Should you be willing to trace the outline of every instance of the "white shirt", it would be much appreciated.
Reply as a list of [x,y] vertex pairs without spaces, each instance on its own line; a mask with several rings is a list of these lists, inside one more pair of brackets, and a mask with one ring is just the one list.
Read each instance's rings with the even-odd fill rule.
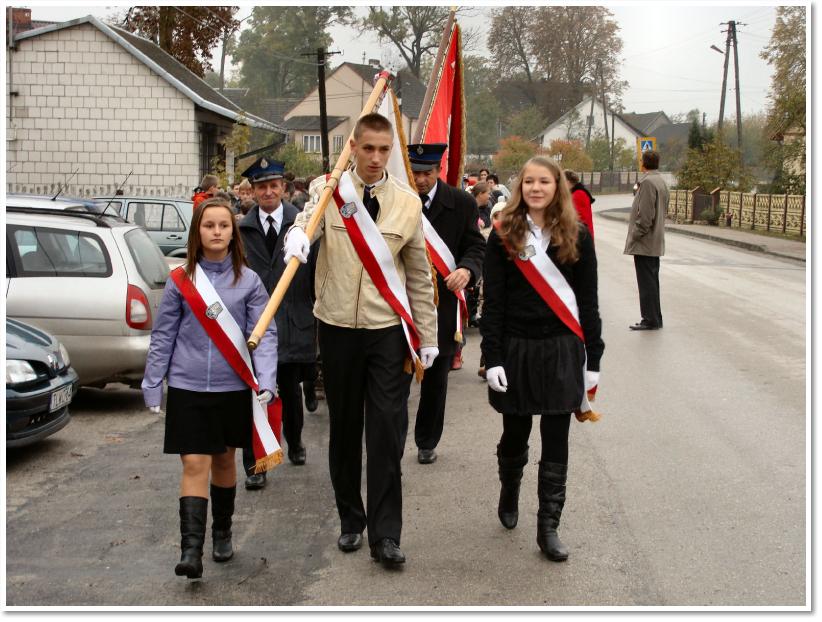
[[282,223],[283,215],[282,202],[281,204],[270,213],[265,212],[262,208],[259,208],[258,213],[259,218],[265,235],[267,235],[269,226],[267,219],[269,215],[273,217],[274,221],[275,233],[279,234]]
[[538,227],[534,222],[529,214],[526,214],[527,222],[530,229],[539,244],[542,251],[546,252],[550,243],[550,227],[547,232],[542,228]]
[[428,200],[423,204],[423,208],[430,207],[432,204],[437,191],[438,184],[436,182],[428,193],[427,192]]

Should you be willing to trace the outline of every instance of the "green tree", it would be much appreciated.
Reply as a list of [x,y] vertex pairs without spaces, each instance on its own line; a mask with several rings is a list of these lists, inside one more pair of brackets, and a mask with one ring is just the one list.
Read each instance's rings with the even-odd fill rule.
[[752,185],[752,180],[748,171],[744,168],[739,151],[729,146],[720,136],[716,136],[711,142],[704,144],[700,149],[688,149],[685,163],[677,173],[679,188],[691,189],[701,186],[706,192],[710,192],[716,188],[748,191]]
[[499,104],[493,95],[487,69],[487,59],[479,56],[465,54],[463,58],[463,78],[466,106],[466,124],[467,152],[471,154],[492,154],[497,151],[499,145],[498,134],[498,125],[501,113]]
[[[249,146],[251,135],[251,130],[249,126],[239,122],[234,124],[232,132],[221,140],[226,152],[231,152],[236,155],[246,152]],[[227,169],[225,159],[221,156],[215,156],[212,160],[211,171],[220,178],[220,186],[225,188],[228,184],[229,172]],[[239,179],[241,173],[253,162],[253,158],[248,158],[242,161],[234,159],[234,170],[231,171],[233,179]]]
[[423,57],[436,53],[449,13],[448,6],[400,6],[380,7],[370,6],[366,16],[356,21],[359,27],[376,33],[381,41],[386,40],[397,49],[413,74],[420,79]]
[[[488,46],[492,53],[492,60],[495,74],[501,76],[522,75],[528,85],[532,87],[536,79],[537,60],[532,41],[533,31],[531,24],[534,8],[525,6],[509,6],[491,10],[491,25],[488,36]],[[533,88],[528,88],[525,92],[531,104],[537,105],[537,94]]]
[[234,6],[187,6],[183,7],[163,6],[134,6],[127,9],[124,17],[115,19],[114,25],[118,26],[152,41],[201,78],[209,68],[213,50],[221,41],[226,28],[235,29],[239,23],[233,17],[240,7]]
[[783,6],[777,8],[777,18],[768,44],[760,56],[774,67],[769,98],[771,103],[768,115],[768,136],[778,144],[771,145],[766,156],[770,162],[780,164],[776,180],[780,188],[788,192],[804,194],[805,188],[806,112],[806,11],[804,6]]
[[506,126],[506,133],[525,137],[532,140],[536,136],[547,127],[547,123],[540,110],[537,106],[530,106],[513,115],[508,122]]
[[527,160],[537,154],[538,150],[537,146],[533,143],[517,136],[506,137],[500,140],[500,148],[494,157],[494,165],[496,172],[502,180],[513,174],[517,174]]
[[346,23],[351,16],[351,8],[326,6],[256,6],[249,21],[250,27],[242,32],[233,57],[241,64],[239,80],[240,85],[249,89],[249,97],[253,103],[266,98],[302,97],[316,86],[317,77],[316,57],[304,57],[302,53],[316,53],[316,49],[322,47],[327,48],[332,42],[327,30],[332,24]]
[[322,164],[318,158],[304,152],[301,146],[295,143],[286,143],[279,148],[276,153],[278,159],[284,162],[286,170],[292,172],[298,177],[304,177],[312,175],[318,175],[322,173]]

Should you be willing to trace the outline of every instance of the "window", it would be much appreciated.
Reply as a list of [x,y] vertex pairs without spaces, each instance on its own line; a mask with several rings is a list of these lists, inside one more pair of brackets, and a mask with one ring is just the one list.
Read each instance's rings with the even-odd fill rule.
[[344,135],[333,135],[333,145],[332,152],[337,154],[341,153],[343,149],[344,139]]
[[303,138],[303,150],[307,153],[317,153],[321,151],[320,135],[304,135]]
[[187,229],[175,205],[163,203],[131,202],[127,207],[126,220],[134,223],[148,231],[160,231],[183,232]]
[[93,234],[75,231],[32,227],[13,226],[8,228],[12,234],[11,244],[19,267],[18,273],[20,277],[67,276],[107,277],[112,274],[110,259],[99,237]]
[[146,232],[140,229],[134,229],[125,234],[125,239],[132,258],[140,274],[152,289],[163,288],[167,279],[169,270],[164,257],[157,246],[151,239]]

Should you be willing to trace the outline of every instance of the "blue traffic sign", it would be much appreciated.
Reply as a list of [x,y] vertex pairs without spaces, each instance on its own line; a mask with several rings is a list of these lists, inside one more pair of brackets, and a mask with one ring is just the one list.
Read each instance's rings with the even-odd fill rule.
[[643,140],[641,143],[641,149],[643,152],[653,150],[653,144],[651,140]]

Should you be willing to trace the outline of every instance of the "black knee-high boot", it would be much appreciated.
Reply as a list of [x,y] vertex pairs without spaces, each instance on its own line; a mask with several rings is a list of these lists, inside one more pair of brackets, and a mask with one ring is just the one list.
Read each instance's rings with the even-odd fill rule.
[[500,456],[500,444],[497,449],[498,464],[501,487],[498,508],[498,516],[503,526],[510,530],[516,527],[518,519],[518,501],[523,470],[528,461],[528,446],[521,455],[513,457]]
[[537,544],[542,551],[551,561],[565,561],[568,556],[568,549],[559,539],[557,532],[565,500],[566,492],[567,465],[540,461],[538,475],[538,498],[539,502],[537,528]]
[[201,577],[203,571],[202,558],[207,516],[208,499],[199,497],[188,496],[179,498],[180,505],[179,512],[180,517],[181,547],[182,552],[180,561],[175,568],[175,574],[179,576],[186,576],[191,579]]
[[233,557],[232,536],[231,528],[234,509],[236,486],[228,487],[218,487],[211,483],[210,490],[212,505],[212,537],[213,547],[212,556],[215,562],[224,562],[229,560]]

